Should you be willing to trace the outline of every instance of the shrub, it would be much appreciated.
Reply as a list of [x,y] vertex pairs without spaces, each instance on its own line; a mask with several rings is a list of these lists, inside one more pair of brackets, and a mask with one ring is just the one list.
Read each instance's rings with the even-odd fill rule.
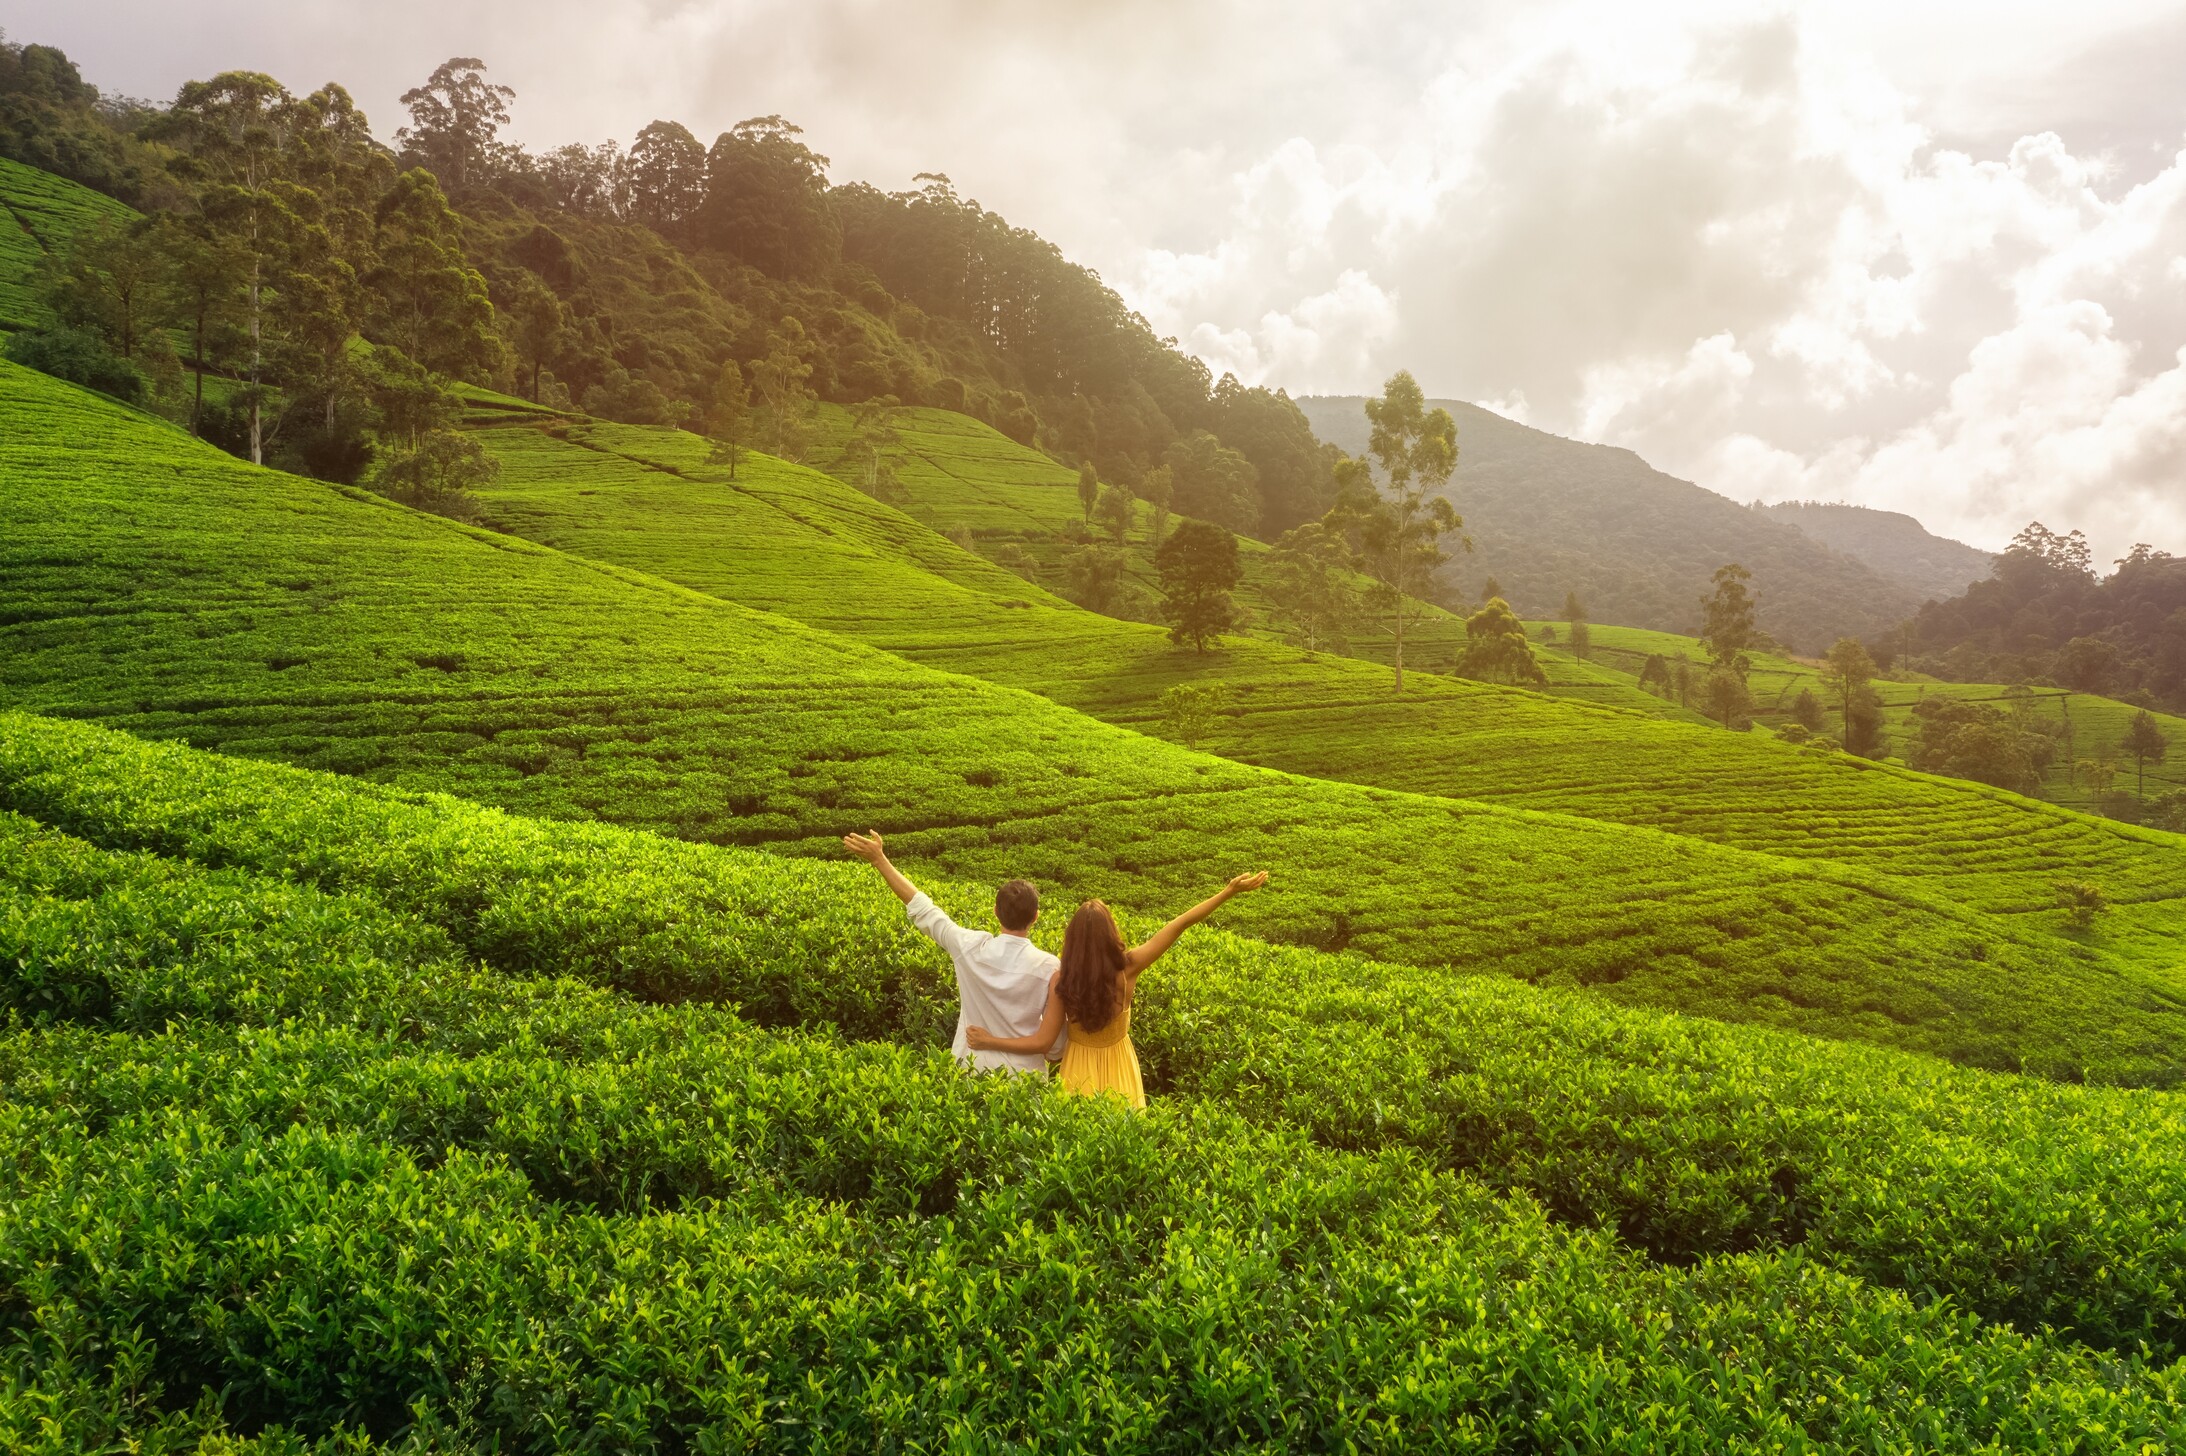
[[2063,879],[2057,882],[2058,902],[2064,911],[2066,924],[2076,930],[2087,930],[2092,926],[2097,916],[2110,909],[2106,895],[2098,885],[2083,880]]
[[149,393],[148,381],[135,364],[112,353],[98,336],[83,330],[58,328],[23,331],[9,336],[5,356],[14,362],[132,404],[143,404]]
[[1222,684],[1182,684],[1165,690],[1160,699],[1162,722],[1169,734],[1189,746],[1195,746],[1213,730],[1228,699],[1227,689]]

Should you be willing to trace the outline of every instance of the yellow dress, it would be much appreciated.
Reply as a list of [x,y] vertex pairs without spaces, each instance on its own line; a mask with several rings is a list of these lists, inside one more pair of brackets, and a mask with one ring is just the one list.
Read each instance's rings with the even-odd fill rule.
[[1130,1008],[1128,1004],[1097,1032],[1087,1032],[1075,1021],[1067,1022],[1068,1040],[1058,1075],[1065,1090],[1080,1096],[1119,1095],[1134,1109],[1143,1110],[1147,1104],[1136,1054],[1129,1036]]

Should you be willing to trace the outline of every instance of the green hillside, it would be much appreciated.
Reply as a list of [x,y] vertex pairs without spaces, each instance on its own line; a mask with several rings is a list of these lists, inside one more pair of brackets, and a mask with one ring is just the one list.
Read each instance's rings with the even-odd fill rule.
[[[882,450],[896,482],[887,503],[1062,598],[1070,595],[1065,558],[1075,548],[1069,533],[1084,522],[1075,471],[972,418],[938,409],[907,409],[897,412],[894,443]],[[1548,677],[1547,694],[1674,717],[1679,710],[1636,688],[1628,678],[1547,648],[1540,653]],[[1270,548],[1258,540],[1239,539],[1243,578],[1237,597],[1246,617],[1243,635],[1274,642],[1285,641]],[[1423,619],[1407,633],[1407,666],[1433,673],[1452,669],[1466,641],[1461,616],[1422,603]],[[1151,507],[1140,502],[1133,531],[1122,547],[1137,613],[1110,613],[1151,622],[1160,587],[1153,559]],[[853,427],[849,410],[824,406],[810,463],[855,487],[863,481],[865,461],[847,448]],[[1384,622],[1371,622],[1343,648],[1346,655],[1384,664],[1394,661],[1393,640]],[[659,447],[632,445],[629,452],[653,460]]]
[[[0,993],[16,1016],[0,1039],[0,1279],[36,1297],[2,1306],[0,1437],[24,1451],[263,1434],[394,1443],[653,1446],[869,1449],[953,1423],[994,1436],[1200,1448],[1279,1431],[1294,1445],[1351,1435],[1380,1449],[1524,1448],[1615,1429],[1630,1450],[2153,1450],[2186,1435],[2176,1381],[2186,1140],[2172,1098],[1999,1079],[1910,1057],[1627,1012],[1500,982],[1454,980],[1200,932],[1164,965],[1143,1028],[1169,1107],[1131,1118],[1018,1078],[964,1078],[934,1051],[938,959],[861,867],[797,863],[593,826],[554,825],[0,713]],[[795,1025],[857,1027],[864,1045]]]
[[[2092,811],[2099,797],[2078,764],[2107,758],[2116,776],[2112,787],[2134,788],[2134,761],[2118,748],[2137,707],[2100,695],[2049,688],[2030,689],[2023,699],[2001,684],[1959,683],[1918,676],[1878,676],[1874,685],[1883,702],[1885,732],[1894,753],[1906,743],[1919,724],[1912,710],[1925,697],[1933,695],[2014,708],[2035,724],[2059,729],[2069,722],[2071,753],[2061,753],[2044,773],[2040,793],[2045,800]],[[1638,672],[1651,653],[1703,662],[1707,653],[1696,639],[1620,626],[1592,628],[1592,665],[1617,672],[1636,685]],[[1749,683],[1758,707],[1778,721],[1803,689],[1828,702],[1815,662],[1764,653],[1755,655]],[[2186,788],[2186,751],[2145,768],[2149,796]],[[2151,714],[2174,745],[2186,745],[2186,719],[2158,712]],[[1533,632],[1557,623],[1528,623]],[[1828,720],[1834,729],[1839,719],[1833,712]]]
[[[1280,866],[1289,892],[1250,902],[1236,922],[1259,936],[1578,986],[1608,997],[1936,1050],[1969,1061],[2105,1077],[2168,1079],[2181,1061],[2168,973],[2056,935],[2049,915],[2002,921],[1912,886],[1644,830],[1290,777],[1160,743],[1014,690],[916,665],[876,649],[631,572],[404,510],[369,496],[252,468],[91,396],[13,367],[0,371],[1,463],[19,485],[0,502],[0,696],[6,703],[558,817],[605,819],[703,840],[826,854],[847,827],[896,833],[910,862],[966,880],[1029,874],[1067,895],[1099,894],[1140,912],[1179,904],[1223,864]],[[1543,707],[1654,727],[1660,724],[1533,699]],[[2056,850],[2021,834],[2020,863]],[[2121,829],[2109,840],[2122,856],[2143,844]]]
[[[2059,876],[2095,876],[2122,900],[2166,900],[2186,895],[2186,857],[2172,841],[2001,794],[1698,726],[1563,702],[1512,689],[1417,675],[1401,701],[1390,696],[1388,674],[1362,663],[1244,639],[1205,657],[1173,651],[1161,630],[1078,612],[952,545],[892,508],[801,468],[755,456],[732,486],[697,437],[662,428],[577,426],[566,429],[490,431],[485,437],[504,469],[486,499],[501,527],[591,559],[613,561],[719,597],[787,615],[947,670],[1027,689],[1109,721],[1160,734],[1159,693],[1180,681],[1222,682],[1231,705],[1205,746],[1228,757],[1321,778],[1658,828],[1751,850],[1829,861],[1923,880],[1968,904],[2016,912],[2049,906]],[[928,468],[964,485],[939,509],[995,523],[1020,506],[971,462],[961,466],[929,443]],[[969,430],[968,460],[1012,458]]]
[[102,223],[120,224],[137,215],[130,208],[100,193],[0,156],[0,331],[21,329],[42,321],[44,314],[36,295],[35,278],[43,259],[62,249],[79,233]]

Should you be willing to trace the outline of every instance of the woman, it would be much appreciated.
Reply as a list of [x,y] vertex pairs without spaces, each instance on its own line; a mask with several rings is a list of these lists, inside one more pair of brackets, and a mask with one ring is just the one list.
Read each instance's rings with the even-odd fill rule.
[[1212,897],[1173,919],[1144,944],[1127,950],[1109,908],[1098,899],[1083,903],[1067,926],[1058,972],[1052,978],[1042,1024],[1032,1035],[1015,1038],[994,1037],[978,1026],[967,1028],[967,1046],[974,1051],[1037,1053],[1051,1048],[1066,1025],[1070,1036],[1058,1075],[1066,1091],[1079,1095],[1119,1094],[1135,1110],[1147,1106],[1138,1063],[1129,1035],[1130,1008],[1139,975],[1170,949],[1185,930],[1203,920],[1233,896],[1254,890],[1267,883],[1267,872],[1238,875]]

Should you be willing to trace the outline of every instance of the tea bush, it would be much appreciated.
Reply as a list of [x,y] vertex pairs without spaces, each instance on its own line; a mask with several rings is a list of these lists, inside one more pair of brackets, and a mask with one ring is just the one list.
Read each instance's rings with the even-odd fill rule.
[[[2090,872],[2137,898],[2186,897],[2186,850],[2005,793],[1848,758],[1802,754],[1763,738],[1416,672],[1396,700],[1385,667],[1236,637],[1213,659],[1174,651],[1160,628],[1096,617],[958,549],[937,533],[945,528],[1028,529],[1076,518],[1075,474],[982,426],[935,411],[914,411],[902,429],[903,511],[808,469],[754,456],[731,484],[696,436],[663,427],[596,425],[488,430],[481,436],[504,467],[487,500],[501,527],[592,559],[614,562],[877,645],[918,662],[1032,691],[1106,720],[1175,739],[1160,703],[1173,686],[1214,681],[1230,691],[1226,708],[1200,745],[1230,758],[1320,778],[1640,825],[1762,852],[1826,860],[1917,880],[1964,902],[2017,914],[2049,907],[2057,875]],[[1704,659],[1691,641],[1607,628],[1609,640],[1672,640]]]
[[0,331],[28,329],[51,321],[38,295],[37,280],[43,259],[64,250],[77,234],[101,225],[120,226],[136,215],[119,201],[32,167],[0,156]]
[[[1726,850],[1699,839],[1298,778],[1195,753],[1071,713],[1038,697],[917,666],[850,640],[506,536],[466,529],[367,496],[252,468],[56,382],[0,365],[0,469],[0,700],[254,757],[275,758],[415,789],[447,790],[544,818],[599,819],[798,855],[831,854],[842,830],[881,828],[921,872],[970,881],[1028,875],[1063,897],[1095,895],[1150,914],[1189,900],[1225,867],[1279,866],[1289,893],[1240,903],[1229,923],[1270,939],[1587,987],[1603,997],[1931,1050],[1972,1062],[2144,1081],[2175,1076],[2186,1042],[2168,1030],[2182,1015],[2107,943],[2075,944],[1890,879]],[[2111,863],[2114,897],[2135,900],[2164,872],[2162,859]],[[2046,854],[2034,832],[1997,838]]]
[[[715,1007],[646,1008],[581,985],[441,969],[311,1025],[187,1020],[146,1035],[57,1026],[0,1036],[0,1433],[10,1450],[180,1449],[202,1438],[255,1437],[269,1450],[574,1446],[857,1450],[1019,1442],[1195,1451],[1250,1441],[1279,1448],[1721,1450],[2156,1450],[2186,1433],[2175,1369],[2084,1352],[1834,1273],[1794,1249],[1656,1266],[1396,1148],[1342,1151],[1203,1102],[1139,1118],[1010,1077],[963,1077],[942,1054],[753,1030]],[[48,844],[41,879],[53,893],[126,900],[150,866],[109,864]],[[208,901],[279,891],[218,870],[201,884]],[[436,944],[418,935],[408,969],[425,969]],[[1502,994],[1613,1014],[1504,986]]]
[[[1258,943],[1212,930],[1194,933],[1149,980],[1135,1031],[1156,1093],[1299,1131],[1330,1150],[1406,1157],[1536,1199],[1563,1222],[1605,1229],[1667,1263],[1789,1245],[1866,1280],[2114,1349],[2174,1349],[2186,1332],[2179,1294],[2186,1261],[2186,1133],[2174,1098],[1983,1075],[1918,1058],[1607,1007],[1592,999]],[[51,841],[3,884],[85,904],[86,923],[142,927],[136,940],[110,934],[102,961],[133,969],[137,990],[104,997],[106,1024],[144,1033],[180,1014],[257,1026],[295,1017],[311,981],[330,981],[326,1013],[435,1044],[441,1023],[478,1023],[497,976],[518,988],[548,974],[651,998],[716,1000],[770,1027],[831,1025],[852,1035],[939,1047],[951,1017],[946,969],[862,866],[785,861],[592,826],[535,824],[448,800],[417,801],[292,770],[227,760],[21,716],[0,719],[0,800],[66,827],[14,831],[19,842]],[[526,1091],[511,1108],[594,1108],[585,1166],[664,1196],[650,1169],[702,1164],[724,1110],[674,1114],[713,1051],[636,1091]],[[570,992],[566,1009],[530,989],[500,1031],[452,1049],[474,1059],[502,1044],[546,1046],[573,1060],[627,1060],[643,1035],[731,1035],[720,1011],[686,1008],[688,1024]],[[262,999],[207,996],[201,963],[140,950],[187,939],[171,925],[250,924],[290,901],[295,922],[349,926],[315,953],[231,960],[230,984],[264,979]],[[390,1118],[407,1099],[381,1088],[287,1099],[298,1106],[353,1105]],[[880,1116],[874,1093],[861,1138],[902,1135],[939,1114]],[[129,1080],[81,1052],[62,1058],[77,1086]],[[23,984],[49,983],[35,941],[0,962]],[[146,908],[144,884],[178,886],[171,909]],[[63,1107],[80,1099],[49,1084],[25,1102]],[[233,1084],[289,1088],[293,1076],[252,1073]],[[452,1135],[433,1122],[411,1141],[426,1152]],[[968,916],[984,895],[939,886]],[[633,1140],[659,1135],[682,1150],[641,1153]],[[855,1109],[862,1073],[846,1072],[839,1095]],[[484,962],[484,979],[458,974],[453,957]],[[147,982],[162,974],[181,989],[163,999]],[[85,840],[140,846],[137,852],[96,851]],[[131,1110],[102,1103],[89,1127]]]

